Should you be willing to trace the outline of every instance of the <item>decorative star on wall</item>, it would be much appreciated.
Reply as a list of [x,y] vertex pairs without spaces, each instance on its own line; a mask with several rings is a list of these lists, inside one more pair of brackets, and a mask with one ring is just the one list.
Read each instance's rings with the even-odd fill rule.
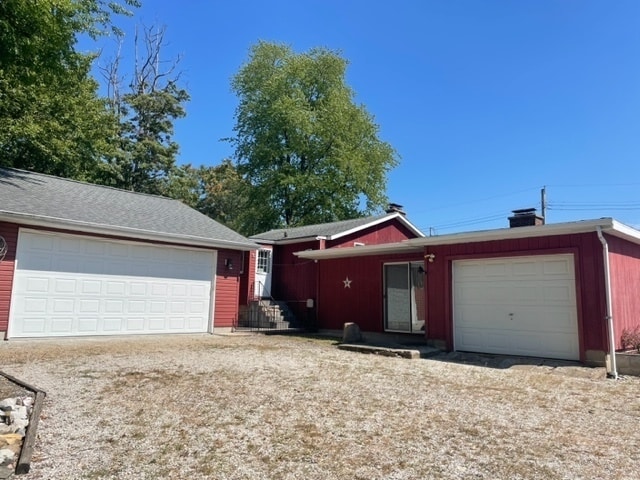
[[344,286],[344,288],[351,288],[352,279],[351,281],[348,276],[347,276],[345,280],[343,280]]

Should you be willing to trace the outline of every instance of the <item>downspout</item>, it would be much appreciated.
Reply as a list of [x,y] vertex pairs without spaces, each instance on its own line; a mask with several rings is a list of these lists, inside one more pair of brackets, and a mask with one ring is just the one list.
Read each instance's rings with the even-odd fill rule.
[[603,257],[604,267],[605,285],[606,315],[605,319],[607,323],[608,328],[610,363],[610,371],[606,373],[609,378],[618,379],[615,350],[615,338],[611,294],[610,266],[608,244],[602,233],[601,227],[597,225],[597,235],[603,247]]

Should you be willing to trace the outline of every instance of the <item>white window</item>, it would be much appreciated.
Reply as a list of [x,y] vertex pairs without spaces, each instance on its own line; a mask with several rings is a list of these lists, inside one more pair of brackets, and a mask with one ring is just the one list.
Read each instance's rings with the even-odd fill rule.
[[261,273],[269,273],[271,264],[271,250],[262,249],[258,251],[257,264],[257,271]]

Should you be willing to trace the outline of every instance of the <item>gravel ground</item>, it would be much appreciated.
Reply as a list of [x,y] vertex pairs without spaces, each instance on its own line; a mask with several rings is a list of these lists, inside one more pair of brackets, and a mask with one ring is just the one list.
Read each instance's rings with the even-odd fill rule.
[[431,359],[411,360],[339,351],[332,340],[299,337],[190,335],[133,338],[12,341],[0,344],[0,369],[47,392],[28,479],[425,479],[635,479],[640,478],[640,378],[605,380],[604,370],[570,366],[517,366],[494,368]]

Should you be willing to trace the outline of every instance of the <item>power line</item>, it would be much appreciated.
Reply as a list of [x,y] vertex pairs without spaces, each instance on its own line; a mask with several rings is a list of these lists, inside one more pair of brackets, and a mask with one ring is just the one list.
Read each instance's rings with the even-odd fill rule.
[[607,188],[614,187],[639,186],[640,186],[640,183],[633,182],[635,183],[622,183],[606,184],[602,183],[590,184],[565,184],[547,185],[547,187],[560,188],[586,188],[603,187]]
[[592,203],[570,202],[552,202],[548,204],[553,207],[557,207],[561,208],[566,207],[582,207],[605,208],[613,208],[617,207],[628,208],[640,208],[640,202],[632,201],[634,202],[604,202]]
[[576,206],[572,207],[548,207],[549,210],[560,211],[600,211],[604,210],[615,211],[636,211],[640,210],[640,206],[630,207],[631,206],[626,207],[598,206]]
[[449,223],[445,224],[433,225],[428,228],[421,228],[421,230],[426,230],[430,231],[435,230],[445,230],[457,227],[471,225],[475,225],[485,223],[504,218],[506,218],[504,213],[500,213],[488,216],[472,218]]

